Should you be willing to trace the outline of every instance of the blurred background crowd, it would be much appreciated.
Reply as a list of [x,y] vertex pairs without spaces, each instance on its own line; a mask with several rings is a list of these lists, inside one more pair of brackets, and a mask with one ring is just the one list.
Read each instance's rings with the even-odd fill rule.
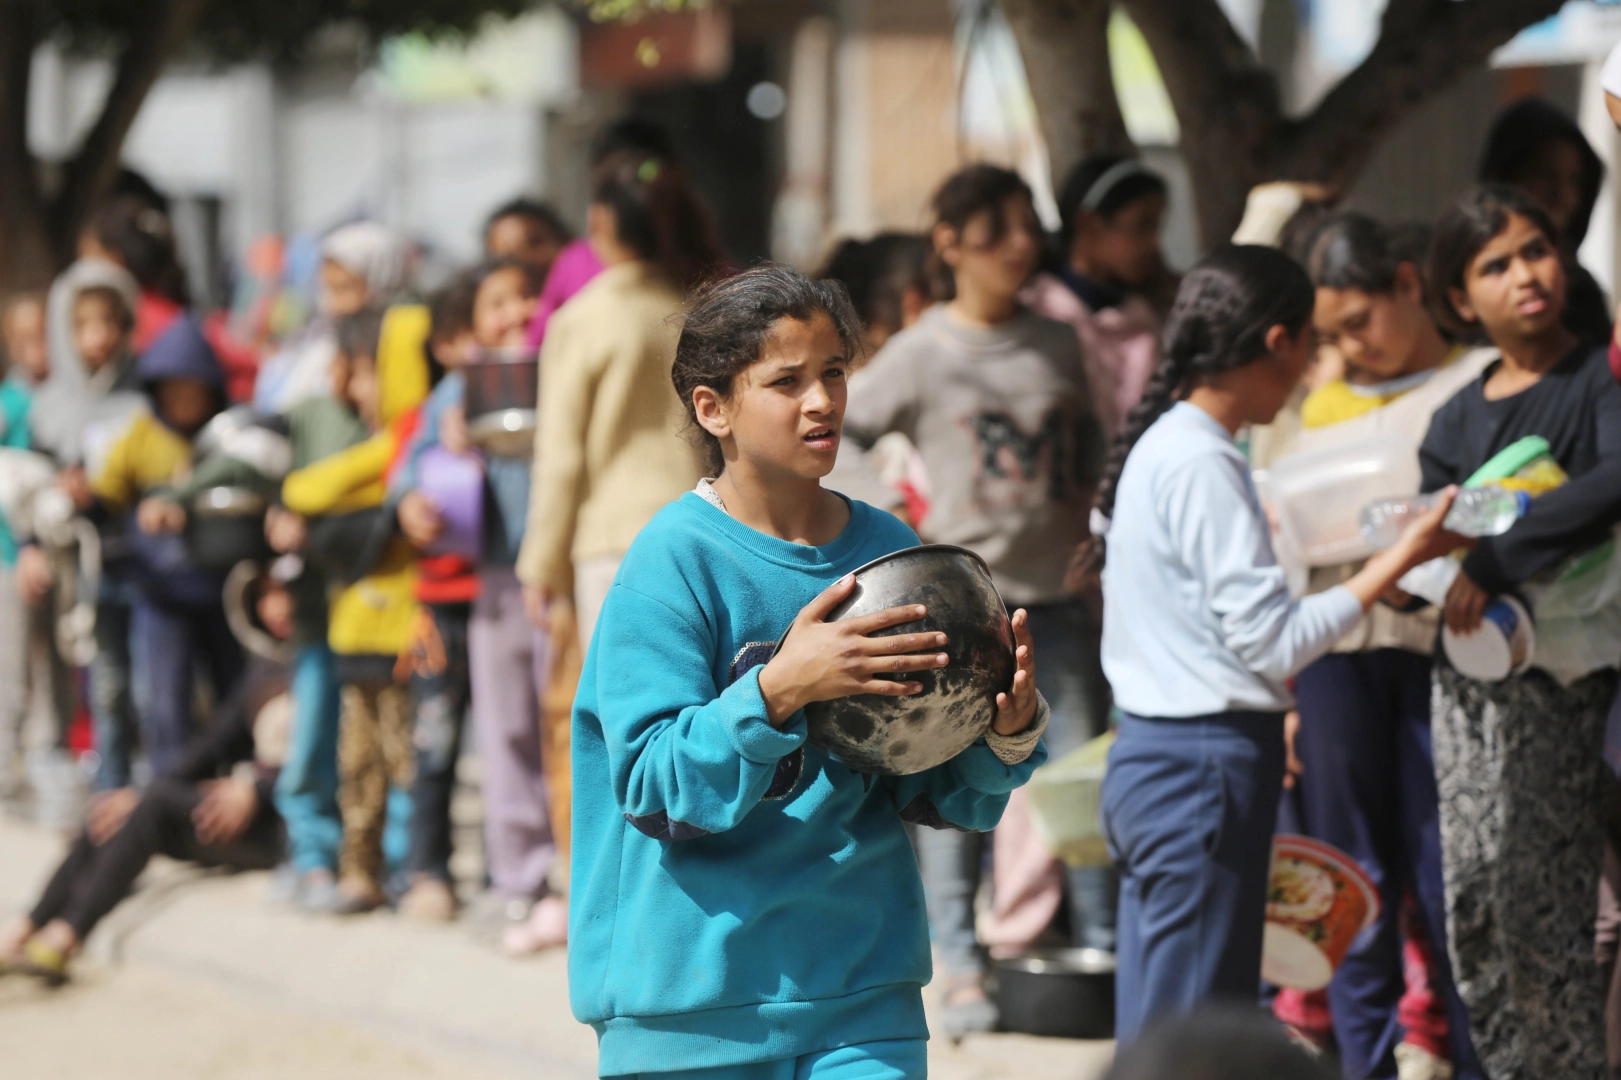
[[[5,956],[58,976],[155,855],[270,871],[272,900],[316,917],[378,911],[467,926],[514,957],[567,942],[568,716],[583,650],[620,557],[655,510],[699,479],[699,462],[659,440],[680,422],[667,378],[678,315],[695,285],[771,257],[843,282],[865,327],[834,488],[903,516],[924,537],[980,550],[1007,599],[1030,609],[1055,758],[1108,730],[1112,698],[1098,661],[1099,604],[1076,565],[1103,456],[1152,376],[1178,268],[1226,237],[1280,247],[1305,265],[1319,288],[1319,357],[1289,411],[1244,443],[1258,468],[1288,453],[1301,430],[1358,415],[1371,387],[1414,373],[1464,354],[1423,278],[1428,219],[1474,179],[1517,186],[1546,209],[1572,282],[1565,323],[1585,341],[1607,343],[1617,254],[1611,150],[1592,35],[1621,34],[1593,4],[1537,26],[1530,12],[1447,44],[1450,86],[1358,146],[1340,173],[1270,150],[1221,162],[1204,125],[1232,120],[1195,104],[1221,72],[1172,48],[1163,5],[1071,4],[1097,31],[1079,53],[1114,65],[1107,130],[1077,130],[1087,91],[1052,73],[1063,49],[1037,41],[1056,4],[715,2],[621,19],[604,8],[482,4],[450,21],[479,33],[447,46],[429,16],[295,28],[261,12],[227,27],[203,5],[162,4],[151,28],[99,27],[129,43],[117,61],[94,58],[96,14],[46,5],[0,28],[27,85],[18,166],[56,177],[0,196],[0,335],[0,807],[73,833],[65,859],[32,910],[0,936]],[[985,980],[993,960],[1054,943],[1112,952],[1117,884],[1111,869],[1055,859],[1018,794],[994,835],[931,831],[918,838],[947,1032],[990,1031],[1000,1020]],[[1416,1077],[1445,1075],[1460,1020],[1413,852],[1396,824],[1358,850],[1294,793],[1297,831],[1327,835],[1388,872],[1396,903],[1338,996],[1280,994],[1274,1010],[1310,1038]],[[1294,111],[1333,109],[1336,79],[1380,61],[1380,4],[1234,2],[1203,5]],[[1015,353],[1029,362],[1030,386],[984,388],[965,376],[938,394],[928,375]],[[244,62],[259,31],[280,51],[274,62]],[[193,31],[218,55],[195,55],[171,36]],[[122,118],[96,107],[106,97],[137,93]],[[945,318],[945,303],[973,311],[973,330]],[[1367,642],[1428,654],[1429,639]]]

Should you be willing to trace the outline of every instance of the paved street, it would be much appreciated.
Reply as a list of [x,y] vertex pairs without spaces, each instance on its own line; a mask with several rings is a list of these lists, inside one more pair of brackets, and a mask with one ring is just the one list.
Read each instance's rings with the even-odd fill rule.
[[[366,1075],[401,1080],[494,1080],[511,1077],[582,1080],[595,1076],[595,1036],[569,1015],[562,954],[515,963],[476,943],[463,928],[420,927],[383,914],[346,922],[303,918],[265,905],[265,875],[218,876],[163,863],[150,871],[140,892],[98,931],[75,983],[55,992],[21,979],[0,980],[0,1047],[4,1047],[5,1075],[38,1080],[281,1080],[325,1080]],[[941,1041],[931,1042],[931,1077],[945,1080],[1091,1080],[1108,1060],[1109,1045],[990,1035],[954,1048]],[[7,915],[27,905],[60,852],[58,838],[43,830],[0,818],[0,913]]]

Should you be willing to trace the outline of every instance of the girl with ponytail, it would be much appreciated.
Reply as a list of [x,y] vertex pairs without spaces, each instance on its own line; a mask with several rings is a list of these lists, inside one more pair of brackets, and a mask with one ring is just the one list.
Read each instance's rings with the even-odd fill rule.
[[1103,814],[1122,877],[1117,958],[1117,1037],[1129,1041],[1152,1019],[1226,996],[1253,1002],[1258,982],[1271,845],[1285,769],[1284,715],[1294,703],[1286,682],[1340,639],[1408,569],[1459,545],[1441,526],[1451,495],[1342,585],[1298,601],[1291,598],[1244,458],[1232,441],[1242,426],[1271,422],[1309,363],[1314,289],[1299,265],[1273,249],[1229,245],[1206,258],[1184,278],[1169,317],[1159,366],[1117,442],[1098,496],[1096,521],[1104,597],[1103,665],[1122,715],[1103,790]]

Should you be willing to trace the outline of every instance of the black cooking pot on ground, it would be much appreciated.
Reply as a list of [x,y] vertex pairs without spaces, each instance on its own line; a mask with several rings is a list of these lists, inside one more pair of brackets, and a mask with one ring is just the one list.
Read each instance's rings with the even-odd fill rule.
[[953,758],[990,730],[996,714],[996,694],[1010,690],[1016,666],[1013,635],[1007,612],[982,558],[967,549],[948,545],[923,545],[883,556],[856,570],[853,592],[829,615],[829,622],[905,605],[922,604],[929,609],[925,618],[880,631],[878,636],[933,631],[945,631],[950,664],[943,668],[885,677],[923,683],[922,693],[904,697],[860,695],[807,705],[809,743],[831,752],[856,771],[900,776],[923,771]]
[[465,383],[465,412],[469,440],[495,456],[527,458],[532,454],[536,427],[536,408],[538,397],[538,359],[534,352],[522,355],[493,355],[465,365],[462,370]]
[[1093,949],[1051,948],[1028,950],[1014,956],[992,960],[992,983],[1003,1030],[1035,1035],[1081,1039],[1113,1039],[1115,1016],[1115,957],[1110,953]]
[[192,558],[199,566],[216,571],[227,571],[240,562],[266,560],[272,555],[264,534],[264,519],[269,500],[257,492],[243,487],[212,487],[201,491],[192,501],[186,517],[185,541]]

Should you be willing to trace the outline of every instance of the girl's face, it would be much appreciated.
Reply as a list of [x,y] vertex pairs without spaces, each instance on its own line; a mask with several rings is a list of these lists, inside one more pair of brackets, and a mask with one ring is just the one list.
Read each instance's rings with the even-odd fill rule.
[[1154,192],[1133,199],[1107,219],[1095,213],[1083,212],[1078,216],[1071,248],[1071,261],[1128,288],[1142,287],[1150,282],[1163,264],[1160,235],[1167,206],[1165,194]]
[[954,274],[959,293],[971,289],[992,297],[1010,298],[1016,295],[1034,272],[1039,261],[1043,240],[1041,226],[1028,195],[1016,192],[1006,198],[999,209],[1004,227],[998,237],[996,215],[989,209],[974,213],[959,232],[948,224],[937,225],[934,234],[935,249]]
[[525,275],[516,267],[509,267],[486,274],[476,293],[473,318],[473,332],[478,344],[485,348],[522,347],[525,343],[529,324],[535,311],[537,299],[530,291]]
[[1535,223],[1517,214],[1511,214],[1503,229],[1480,249],[1464,273],[1464,289],[1448,288],[1448,298],[1464,321],[1479,322],[1494,341],[1534,339],[1559,325],[1566,297],[1566,278],[1555,243]]
[[355,314],[364,309],[369,298],[369,288],[364,278],[334,261],[329,259],[322,262],[319,273],[319,309],[331,318],[340,318]]
[[846,401],[848,362],[833,322],[825,313],[818,313],[808,322],[783,317],[772,326],[758,360],[736,375],[730,395],[723,399],[707,386],[693,392],[699,424],[721,441],[727,460],[747,460],[760,475],[786,475],[801,479],[819,479],[832,471],[839,444]]
[[486,256],[494,259],[515,258],[534,266],[543,273],[549,268],[564,244],[544,221],[524,214],[509,214],[491,223],[485,237]]
[[1270,424],[1288,400],[1311,364],[1313,356],[1313,331],[1309,323],[1292,335],[1286,326],[1278,325],[1271,328],[1266,339],[1268,352],[1255,362],[1233,370],[1230,374],[1241,385],[1239,397],[1245,402],[1247,423],[1256,424]]
[[380,415],[380,389],[377,378],[375,359],[370,356],[348,357],[345,367],[347,375],[343,388],[345,399],[369,430],[378,430]]
[[1369,293],[1359,289],[1317,288],[1313,320],[1318,343],[1337,350],[1353,373],[1362,375],[1373,381],[1383,381],[1407,374],[1412,363],[1417,359],[1419,342],[1430,322],[1423,304],[1422,286],[1416,267],[1404,262],[1397,270],[1395,285],[1390,294]]

